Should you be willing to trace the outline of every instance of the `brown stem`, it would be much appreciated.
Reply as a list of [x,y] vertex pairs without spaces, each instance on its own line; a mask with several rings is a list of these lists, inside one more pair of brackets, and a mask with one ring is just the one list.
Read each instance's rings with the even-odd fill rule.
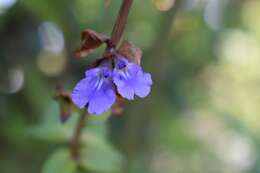
[[113,30],[111,36],[111,43],[113,47],[117,47],[116,46],[120,40],[121,37],[123,33],[125,26],[127,22],[127,20],[131,6],[133,2],[133,0],[123,0],[122,4],[119,11],[116,21],[114,25]]
[[77,123],[76,128],[73,135],[71,140],[71,144],[70,149],[72,158],[75,160],[79,160],[80,156],[80,141],[81,143],[80,138],[81,134],[86,122],[87,116],[85,109],[80,115],[80,116]]

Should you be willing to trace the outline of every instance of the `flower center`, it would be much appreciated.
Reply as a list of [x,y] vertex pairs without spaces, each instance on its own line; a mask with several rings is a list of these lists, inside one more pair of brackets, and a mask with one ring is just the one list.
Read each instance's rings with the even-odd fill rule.
[[111,74],[110,73],[108,70],[103,70],[103,77],[105,78],[109,78]]
[[127,66],[126,62],[122,60],[118,60],[117,63],[117,68],[121,70],[122,69],[126,67]]
[[112,73],[110,69],[108,68],[102,68],[100,73],[100,77],[103,78],[107,78],[111,77],[112,74],[110,73]]
[[111,75],[111,71],[108,69],[104,68],[103,67],[99,73],[99,76],[95,84],[95,87],[98,91],[100,89],[104,81],[104,80],[108,79]]

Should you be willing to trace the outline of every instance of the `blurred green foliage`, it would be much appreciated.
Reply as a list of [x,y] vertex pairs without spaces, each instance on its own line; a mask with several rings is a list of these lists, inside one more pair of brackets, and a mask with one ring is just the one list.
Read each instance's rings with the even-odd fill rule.
[[75,112],[67,123],[61,124],[59,120],[59,106],[52,98],[57,83],[63,83],[66,90],[71,90],[77,81],[84,76],[84,72],[91,63],[102,55],[104,47],[99,48],[94,54],[84,60],[74,60],[72,53],[80,46],[80,31],[87,27],[106,34],[111,32],[121,1],[112,0],[109,7],[105,9],[103,0],[36,0],[0,0],[0,147],[0,173],[61,173],[117,172],[142,173],[260,173],[260,118],[259,114],[260,86],[260,42],[259,38],[260,32],[259,16],[260,4],[258,0],[176,0],[175,4],[170,0],[135,1],[129,17],[128,23],[123,38],[132,42],[143,50],[142,64],[145,70],[152,73],[154,82],[151,95],[145,99],[136,98],[135,101],[126,103],[123,116],[109,117],[109,113],[99,117],[93,116],[89,118],[87,125],[83,132],[82,158],[79,169],[70,157],[69,144],[78,116]]

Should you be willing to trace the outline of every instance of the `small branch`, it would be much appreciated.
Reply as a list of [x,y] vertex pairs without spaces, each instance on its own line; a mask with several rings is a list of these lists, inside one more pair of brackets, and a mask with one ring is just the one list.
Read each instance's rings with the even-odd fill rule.
[[125,26],[127,22],[127,20],[131,6],[133,2],[133,0],[123,0],[123,2],[121,6],[115,23],[113,29],[111,36],[111,43],[113,47],[117,47],[116,46],[120,40],[121,37],[123,33]]
[[71,152],[71,157],[75,160],[79,160],[80,156],[80,145],[81,139],[80,139],[82,131],[86,123],[87,115],[85,109],[80,115],[80,116],[77,123],[76,128],[72,137],[71,142],[70,150]]

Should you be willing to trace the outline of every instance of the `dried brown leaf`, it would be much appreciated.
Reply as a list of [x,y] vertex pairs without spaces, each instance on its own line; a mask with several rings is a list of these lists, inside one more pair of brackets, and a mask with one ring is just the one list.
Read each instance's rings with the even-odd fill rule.
[[112,115],[119,116],[123,114],[124,110],[124,99],[120,96],[118,96],[115,103],[112,108],[111,111],[112,109]]
[[59,87],[57,87],[56,92],[55,96],[54,94],[54,99],[59,103],[60,113],[60,119],[62,123],[64,123],[68,120],[71,115],[73,105],[70,93],[64,91],[63,88]]
[[141,49],[137,47],[131,43],[125,40],[124,40],[122,44],[120,46],[119,51],[118,49],[119,54],[123,55],[125,57],[131,62],[138,64],[142,63],[141,62],[142,53]]
[[91,53],[102,44],[108,41],[109,39],[109,37],[103,34],[95,32],[96,31],[89,29],[87,29],[82,32],[81,37],[82,42],[81,44],[81,48],[75,52],[75,56],[78,58],[84,57],[90,54]]
[[70,118],[72,109],[70,105],[62,104],[60,104],[60,120],[63,124],[64,123]]

